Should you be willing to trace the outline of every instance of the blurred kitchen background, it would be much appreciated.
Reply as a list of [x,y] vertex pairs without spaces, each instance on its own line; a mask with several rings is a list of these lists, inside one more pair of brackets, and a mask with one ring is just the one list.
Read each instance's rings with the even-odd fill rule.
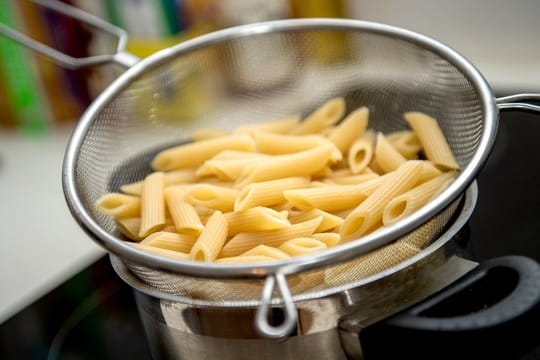
[[[0,240],[0,323],[101,256],[103,252],[79,228],[71,217],[65,204],[61,188],[61,165],[64,149],[71,130],[92,100],[122,71],[111,65],[79,70],[67,70],[11,41],[0,37],[0,227],[2,231]],[[536,0],[505,1],[501,0],[463,0],[447,1],[425,0],[334,0],[65,0],[70,4],[126,29],[130,36],[127,50],[142,58],[161,49],[201,34],[230,26],[259,21],[287,18],[318,17],[343,17],[382,22],[421,32],[452,46],[472,61],[486,77],[498,95],[520,92],[540,92],[540,44],[535,40],[539,29],[540,2]],[[77,22],[25,0],[0,0],[0,22],[75,57],[113,52],[114,40]],[[319,61],[331,61],[339,52],[339,41],[321,38]],[[197,101],[192,97],[184,101]]]

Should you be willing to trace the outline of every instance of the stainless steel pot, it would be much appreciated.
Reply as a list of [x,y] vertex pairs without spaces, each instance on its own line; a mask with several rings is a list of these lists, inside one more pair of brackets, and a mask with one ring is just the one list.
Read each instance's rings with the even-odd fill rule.
[[[516,320],[528,316],[535,316],[540,309],[540,267],[534,261],[521,257],[500,258],[480,265],[456,256],[454,239],[466,224],[474,209],[478,197],[475,183],[468,190],[457,216],[446,231],[420,254],[421,260],[413,258],[372,277],[367,278],[356,287],[324,297],[295,302],[298,320],[291,335],[279,341],[261,337],[254,325],[258,305],[208,306],[197,306],[172,297],[149,286],[133,275],[118,257],[111,255],[111,262],[117,274],[133,288],[138,309],[153,356],[157,359],[313,359],[379,359],[398,354],[406,358],[406,353],[417,359],[433,358],[432,348],[405,348],[403,338],[413,330],[424,332],[416,335],[416,343],[431,337],[430,341],[445,347],[451,344],[455,349],[436,356],[441,359],[452,358],[467,359],[482,356],[506,354],[508,359],[527,348],[525,343],[493,348],[491,343],[498,338],[502,341],[523,331],[523,324]],[[464,301],[474,299],[473,304],[490,304],[479,310],[466,310],[462,313],[439,312],[435,315],[423,315],[445,301]],[[494,278],[500,291],[479,286],[489,277]],[[278,306],[269,314],[273,321],[279,322],[284,315]],[[457,336],[464,336],[468,342],[452,343]],[[501,276],[500,270],[516,276]],[[392,331],[401,336],[388,336]],[[398,343],[402,345],[396,350],[392,350]],[[457,304],[465,309],[467,305]]]

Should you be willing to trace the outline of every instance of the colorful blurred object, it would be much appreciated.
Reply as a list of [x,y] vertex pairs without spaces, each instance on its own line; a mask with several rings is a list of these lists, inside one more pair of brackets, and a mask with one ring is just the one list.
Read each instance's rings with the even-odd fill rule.
[[[343,1],[305,0],[256,1],[252,0],[62,0],[63,2],[81,9],[127,30],[129,38],[126,50],[142,58],[196,36],[222,28],[254,22],[294,17],[341,17],[345,15]],[[0,129],[14,128],[25,133],[42,134],[48,129],[64,124],[74,124],[92,101],[123,71],[112,64],[93,68],[73,70],[66,69],[10,40],[0,37]],[[76,57],[110,53],[114,51],[115,40],[77,21],[26,0],[22,1],[0,0],[0,22],[60,51]],[[171,87],[171,95],[159,100],[167,103],[160,103],[159,109],[170,109],[163,114],[183,114],[187,118],[195,117],[208,88],[206,84],[199,84],[197,74],[199,67],[187,65],[181,82]],[[347,56],[345,42],[337,33],[321,33],[319,52],[313,55],[320,61],[339,61]],[[283,44],[269,44],[282,53],[287,52]],[[221,64],[217,60],[214,67],[219,68]]]

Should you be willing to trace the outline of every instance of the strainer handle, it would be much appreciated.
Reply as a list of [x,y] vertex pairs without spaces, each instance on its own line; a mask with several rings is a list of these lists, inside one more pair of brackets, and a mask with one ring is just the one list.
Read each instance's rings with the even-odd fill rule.
[[[282,273],[276,273],[267,277],[262,292],[261,303],[256,313],[255,320],[256,329],[262,336],[276,339],[285,337],[291,334],[296,326],[298,317],[291,293],[285,277]],[[272,305],[272,296],[277,283],[277,289],[283,301],[283,320],[281,324],[277,326],[270,324],[268,317],[269,312]]]
[[525,101],[540,101],[540,94],[530,93],[525,93],[523,94],[518,94],[502,97],[496,99],[497,108],[500,110],[527,110],[536,112],[540,112],[540,106],[529,103]]
[[125,68],[129,68],[139,61],[139,58],[125,51],[128,36],[126,31],[82,10],[59,1],[55,0],[32,0],[34,3],[85,23],[94,28],[112,35],[118,38],[116,53],[84,57],[73,57],[27,36],[9,27],[4,24],[0,23],[0,34],[21,44],[51,59],[63,67],[70,69],[76,69],[109,63],[115,63]]

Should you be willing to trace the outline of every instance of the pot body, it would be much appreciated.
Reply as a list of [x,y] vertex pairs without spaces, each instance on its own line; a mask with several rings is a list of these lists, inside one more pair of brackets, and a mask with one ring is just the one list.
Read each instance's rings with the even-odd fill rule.
[[[451,283],[477,264],[455,257],[456,246],[451,240],[420,261],[372,282],[328,296],[315,299],[295,302],[298,315],[296,331],[286,339],[276,340],[261,337],[253,326],[257,307],[241,306],[206,307],[166,300],[144,293],[131,283],[128,271],[113,260],[113,264],[119,276],[134,288],[137,305],[153,357],[157,359],[254,359],[293,359],[306,358],[311,360],[361,358],[362,354],[358,336],[361,329],[374,323],[418,302]],[[279,323],[282,313],[280,307],[275,307],[270,314],[271,321]]]

